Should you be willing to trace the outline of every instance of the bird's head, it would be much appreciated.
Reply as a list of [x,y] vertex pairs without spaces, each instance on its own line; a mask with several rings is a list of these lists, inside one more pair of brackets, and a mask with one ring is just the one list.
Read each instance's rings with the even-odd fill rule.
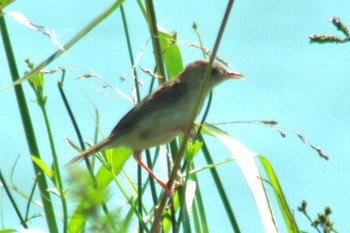
[[[181,81],[185,82],[192,86],[196,86],[201,85],[201,84],[204,80],[205,73],[208,67],[209,63],[209,61],[200,60],[192,63],[187,66],[184,70],[180,76]],[[230,79],[244,79],[244,77],[240,74],[236,72],[232,72],[228,71],[220,65],[218,63],[214,63],[211,70],[209,75],[209,79],[207,87],[206,86],[207,91],[211,91],[213,87],[225,80]]]

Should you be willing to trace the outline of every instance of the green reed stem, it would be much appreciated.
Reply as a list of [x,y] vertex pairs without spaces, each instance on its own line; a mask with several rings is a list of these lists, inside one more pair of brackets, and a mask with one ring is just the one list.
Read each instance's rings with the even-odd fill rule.
[[[29,111],[24,93],[22,86],[19,85],[14,88],[16,97],[25,134],[30,153],[30,155],[34,156],[40,160],[40,155]],[[32,161],[33,168],[38,180],[38,185],[40,192],[48,228],[51,233],[55,233],[59,231],[58,230],[55,216],[50,195],[47,191],[48,189],[46,178],[42,173],[40,168]],[[12,48],[11,43],[6,24],[4,17],[0,17],[0,29],[8,64],[13,82],[19,81],[19,75],[14,55]]]

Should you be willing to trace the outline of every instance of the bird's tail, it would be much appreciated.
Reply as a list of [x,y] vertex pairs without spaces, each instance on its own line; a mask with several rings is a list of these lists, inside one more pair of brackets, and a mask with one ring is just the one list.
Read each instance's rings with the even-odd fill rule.
[[93,146],[72,158],[68,164],[73,164],[82,159],[90,155],[91,154],[95,153],[100,150],[104,147],[106,147],[108,143],[110,140],[111,139],[107,138],[106,139],[94,145]]

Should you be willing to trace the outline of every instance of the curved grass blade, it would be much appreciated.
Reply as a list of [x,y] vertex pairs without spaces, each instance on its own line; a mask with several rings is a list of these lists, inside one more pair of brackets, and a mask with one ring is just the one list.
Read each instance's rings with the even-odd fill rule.
[[22,83],[27,80],[35,74],[39,72],[45,67],[52,62],[62,55],[65,52],[69,49],[82,38],[91,30],[117,9],[124,1],[125,0],[119,0],[115,2],[109,7],[94,19],[85,27],[79,32],[69,41],[63,46],[64,50],[59,49],[49,57],[38,65],[31,71],[26,74],[21,78],[15,81],[11,84],[7,86],[3,87],[0,88],[0,91],[13,87]]
[[209,124],[203,124],[203,132],[214,136],[220,140],[235,158],[239,167],[243,174],[251,191],[261,219],[265,232],[273,233],[278,231],[273,215],[270,209],[268,199],[264,190],[264,188],[259,178],[260,174],[256,165],[253,158],[254,154],[246,148],[243,144],[220,129],[216,127]]
[[286,226],[289,233],[299,232],[298,226],[297,225],[294,219],[292,212],[291,212],[283,193],[282,189],[279,183],[276,175],[270,163],[267,158],[261,155],[260,155],[256,157],[258,157],[265,170],[266,173],[269,179],[270,184],[272,187],[276,198]]

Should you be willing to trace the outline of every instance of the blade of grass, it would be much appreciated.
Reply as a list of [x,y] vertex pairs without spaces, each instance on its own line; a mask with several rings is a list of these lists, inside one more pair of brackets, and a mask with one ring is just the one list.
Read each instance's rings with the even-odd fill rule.
[[[134,84],[134,86],[136,90],[136,103],[140,103],[140,94],[138,77],[137,72],[135,67],[134,69],[135,63],[133,53],[131,45],[130,36],[129,32],[126,18],[123,6],[122,4],[120,8],[121,12],[122,20],[124,29],[124,33],[126,37],[126,39],[128,50],[130,61],[133,68]],[[142,169],[140,165],[138,163],[137,167],[138,193],[138,211],[140,216],[142,217],[143,212],[142,211],[142,205],[143,207],[142,198],[142,185],[143,187],[142,180]],[[156,193],[155,184],[152,179],[150,183],[151,191],[153,200],[157,200]],[[142,233],[144,229],[144,224],[140,219],[139,221],[139,232]],[[148,162],[151,160],[149,150],[147,150],[146,153],[147,160]],[[150,164],[147,165],[152,169],[152,166],[149,166]]]
[[51,152],[52,152],[53,164],[54,175],[55,185],[57,188],[59,192],[60,200],[61,198],[63,217],[62,215],[63,225],[63,233],[67,232],[67,228],[68,212],[65,194],[63,185],[62,178],[58,162],[58,158],[55,147],[52,133],[48,115],[45,107],[41,108],[43,115],[48,136],[50,144]]
[[34,183],[31,190],[28,200],[27,204],[26,209],[25,219],[29,219],[30,207],[33,201],[35,204],[35,201],[33,200],[34,192],[35,192],[38,180],[37,177],[34,179]]
[[261,155],[258,156],[258,157],[265,170],[266,173],[269,179],[269,183],[271,186],[274,192],[276,198],[285,223],[287,229],[289,233],[299,232],[298,226],[297,225],[294,219],[294,217],[288,205],[283,192],[276,175],[270,163],[267,158]]
[[158,75],[159,75],[164,78],[166,77],[166,73],[164,67],[163,60],[163,56],[159,39],[159,33],[157,27],[156,15],[155,12],[152,0],[146,0],[145,2],[147,13],[147,17],[150,34],[153,47],[156,64],[157,71]]
[[18,206],[15,201],[11,194],[6,182],[2,174],[1,169],[0,171],[0,180],[11,203],[20,221],[22,226],[26,229],[28,229],[28,226],[21,214],[19,210]]
[[[128,49],[129,56],[130,62],[133,67],[135,63],[133,53],[129,31],[126,17],[123,5],[121,5],[120,8],[123,25],[124,31],[124,33],[126,37],[126,41]],[[134,81],[134,85],[136,90],[137,104],[140,100],[140,93],[139,86],[138,77],[136,69],[133,69]]]
[[195,232],[204,232],[201,230],[200,217],[198,212],[196,200],[194,200],[194,204],[192,208],[192,216],[193,220],[192,220],[194,227]]
[[90,31],[100,23],[118,8],[124,1],[125,0],[119,0],[115,2],[104,11],[100,14],[79,32],[69,41],[63,46],[64,50],[59,49],[54,53],[38,65],[30,72],[25,75],[21,78],[16,80],[14,80],[12,84],[8,86],[0,88],[0,91],[20,84],[27,80],[35,74],[39,72],[45,67],[53,61],[59,57],[68,50],[76,43],[82,38]]
[[[197,177],[197,176],[198,175],[194,174],[190,177],[196,182],[197,186],[195,194],[195,205],[198,210],[198,213],[199,217],[198,222],[200,221],[201,230],[200,232],[204,233],[208,233],[209,231],[207,223],[207,220],[205,212],[204,205],[202,197],[201,191]],[[192,167],[193,170],[194,166],[194,164]],[[196,232],[198,232],[197,230]]]
[[[36,101],[42,113],[49,141],[52,156],[53,160],[53,176],[50,176],[54,182],[59,194],[60,199],[61,199],[63,215],[62,217],[63,221],[63,232],[67,232],[67,225],[68,213],[66,199],[65,197],[63,183],[61,177],[60,169],[58,163],[58,159],[56,151],[55,146],[48,115],[46,108],[47,98],[44,94],[44,74],[38,73],[29,78],[29,83],[35,93],[36,97]],[[31,69],[34,67],[33,63],[26,59],[27,66]],[[39,161],[34,157],[35,161]],[[46,168],[43,172],[47,171]]]
[[[237,221],[227,195],[220,178],[218,173],[215,167],[214,167],[210,169],[210,171],[212,176],[215,184],[220,196],[221,200],[222,201],[227,215],[232,228],[233,232],[241,232]],[[206,144],[202,135],[199,135],[199,139],[203,142],[202,151],[206,160],[208,164],[213,164],[213,159],[212,159],[208,148]]]
[[[125,189],[123,185],[119,182],[117,178],[114,173],[113,169],[109,171],[111,172],[110,173],[113,177],[114,182],[117,186],[123,195],[125,199],[130,206],[131,208],[127,216],[129,216],[129,217],[123,220],[123,226],[126,226],[130,224],[132,219],[131,220],[132,215],[136,215],[139,221],[139,228],[141,224],[143,229],[147,232],[149,232],[149,231],[145,222],[137,207],[138,202],[138,198],[135,200],[133,200],[133,197],[128,194]],[[139,194],[138,193],[135,188],[128,176],[127,176],[125,172],[122,173],[124,177],[127,181],[129,186],[133,192],[135,196]],[[142,192],[142,194],[145,190],[146,186],[144,186]]]
[[[80,146],[84,151],[85,147],[82,136],[77,123],[66,96],[63,88],[63,84],[65,76],[65,69],[62,69],[62,76],[60,81],[58,81],[58,88],[63,101],[69,116],[71,120],[76,133],[80,144]],[[89,159],[86,158],[85,161],[86,166],[90,176],[94,184],[95,188],[99,188],[97,186],[97,181],[93,172],[92,166],[90,163]],[[112,225],[112,229],[113,227],[113,221],[111,217],[110,213],[105,202],[102,202],[101,205],[103,210],[106,217]],[[98,112],[96,108],[96,126],[95,141],[97,140],[98,122]]]
[[[27,142],[29,149],[31,155],[36,157],[40,159],[39,149],[38,148],[34,131],[24,93],[22,86],[17,86],[14,88],[21,117],[26,137]],[[58,230],[55,216],[50,195],[47,191],[48,189],[46,178],[44,175],[39,175],[41,173],[41,169],[33,162],[32,163],[35,173],[38,177],[38,186],[40,191],[42,202],[44,206],[44,210],[47,223],[50,232],[53,233],[58,232]],[[9,35],[4,17],[0,17],[0,28],[3,42],[12,79],[13,83],[19,80],[19,75],[18,71],[17,66],[13,52]]]
[[[194,198],[196,190],[196,183],[192,180],[188,180],[189,176],[188,175],[185,179],[185,185],[180,189],[179,190],[179,199],[180,197],[179,204],[180,210],[179,217],[179,221],[178,219],[176,226],[178,230],[183,224],[183,231],[186,232],[191,232],[190,215],[190,211],[192,208]],[[188,171],[190,167],[188,165]]]
[[261,220],[266,232],[273,233],[278,231],[274,218],[269,205],[268,199],[265,192],[264,188],[261,183],[259,178],[260,174],[258,169],[255,163],[253,158],[254,154],[247,149],[244,145],[218,128],[208,124],[203,124],[203,131],[212,135],[219,139],[236,159],[237,164],[241,170],[243,175],[246,180],[252,194],[259,213]]

